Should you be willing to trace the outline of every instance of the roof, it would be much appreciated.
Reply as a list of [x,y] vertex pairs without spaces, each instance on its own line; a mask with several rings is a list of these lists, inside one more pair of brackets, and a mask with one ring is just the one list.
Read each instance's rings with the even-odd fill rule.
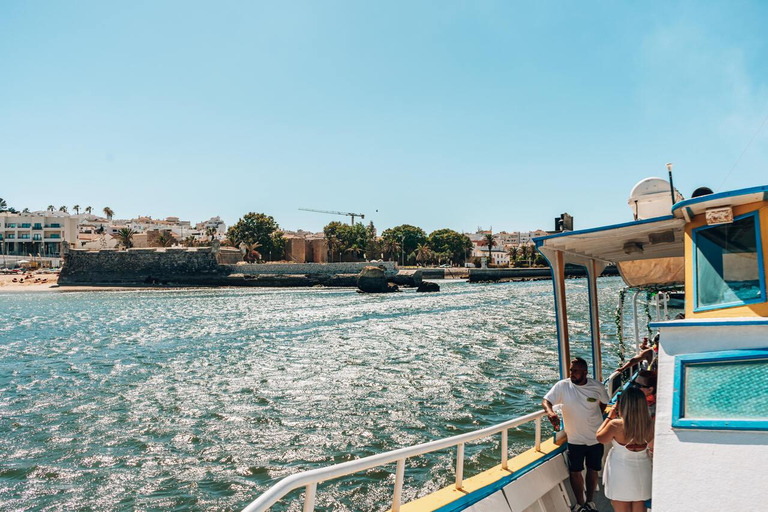
[[672,214],[676,217],[683,218],[686,213],[689,218],[699,214],[704,213],[706,209],[727,206],[737,206],[762,201],[768,201],[768,186],[759,186],[732,191],[710,194],[686,200],[676,203],[672,208]]
[[534,239],[538,248],[562,251],[565,257],[565,262],[581,264],[586,259],[592,259],[615,263],[646,259],[684,256],[684,245],[683,238],[685,221],[670,215],[656,218],[576,231],[559,233]]

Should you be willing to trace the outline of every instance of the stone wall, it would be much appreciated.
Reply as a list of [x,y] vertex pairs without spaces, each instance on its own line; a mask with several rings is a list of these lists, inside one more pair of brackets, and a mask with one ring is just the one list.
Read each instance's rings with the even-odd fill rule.
[[86,251],[70,250],[65,253],[63,266],[59,279],[59,285],[131,285],[154,284],[204,285],[220,284],[227,274],[226,267],[217,263],[216,256],[209,248],[199,248],[195,250],[179,249],[170,249],[161,250],[153,249],[131,249],[127,251],[104,250],[100,251]]
[[235,273],[249,275],[283,274],[288,275],[325,275],[348,274],[357,274],[366,266],[384,266],[387,276],[394,276],[397,272],[396,266],[395,262],[367,263],[368,262],[344,262],[340,263],[330,263],[276,264],[249,264],[227,265],[229,273]]

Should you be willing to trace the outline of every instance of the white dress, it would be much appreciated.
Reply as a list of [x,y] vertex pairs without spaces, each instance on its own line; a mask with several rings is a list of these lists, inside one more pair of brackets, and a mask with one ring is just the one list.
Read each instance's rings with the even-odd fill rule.
[[614,439],[606,461],[603,476],[603,483],[606,497],[612,500],[623,501],[644,501],[651,498],[652,463],[646,449],[636,452],[629,450]]

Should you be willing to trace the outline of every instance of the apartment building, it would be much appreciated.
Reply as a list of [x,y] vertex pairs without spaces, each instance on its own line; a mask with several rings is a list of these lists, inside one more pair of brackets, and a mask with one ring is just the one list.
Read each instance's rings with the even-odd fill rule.
[[6,212],[0,213],[0,248],[3,255],[29,255],[47,257],[59,257],[62,252],[62,242],[66,241],[71,244],[77,242],[79,216],[71,216],[67,213],[56,211],[40,211],[27,213],[12,213]]

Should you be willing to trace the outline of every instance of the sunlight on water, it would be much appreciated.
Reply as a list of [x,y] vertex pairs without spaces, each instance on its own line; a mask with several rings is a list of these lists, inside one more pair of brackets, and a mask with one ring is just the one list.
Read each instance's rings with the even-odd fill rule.
[[[558,377],[551,281],[481,285],[444,281],[439,294],[417,294],[412,290],[383,296],[361,295],[350,289],[244,289],[0,294],[0,510],[239,509],[281,478],[296,472],[481,428],[536,410],[544,392]],[[319,487],[318,510],[374,510],[388,507],[395,467],[387,467]],[[447,485],[452,480],[452,451],[407,461],[405,500]],[[573,353],[591,359],[585,280],[568,281]],[[614,312],[620,279],[600,279],[604,344],[615,343]],[[467,476],[498,463],[499,440],[467,446]],[[533,439],[532,424],[510,433],[510,446],[521,452]],[[273,510],[300,510],[300,500],[288,500]],[[615,350],[605,347],[606,367],[616,366]]]

